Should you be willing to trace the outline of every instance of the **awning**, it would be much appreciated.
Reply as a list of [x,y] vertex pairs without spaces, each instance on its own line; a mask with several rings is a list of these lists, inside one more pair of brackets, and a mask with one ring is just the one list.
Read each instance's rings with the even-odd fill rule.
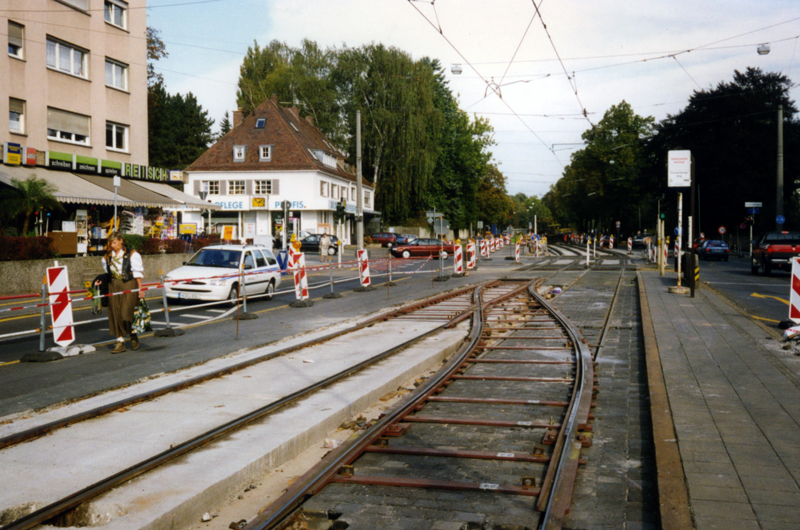
[[[100,205],[114,205],[113,185],[110,192],[106,189],[66,171],[56,171],[38,167],[29,167],[0,165],[0,181],[10,186],[14,186],[12,179],[23,181],[32,175],[44,180],[55,188],[54,196],[59,202],[68,203]],[[122,206],[134,206],[132,202],[123,197],[118,197],[117,203]]]
[[[139,185],[133,181],[122,178],[120,185],[117,190],[118,196],[127,200],[130,205],[137,206],[176,209],[182,209],[183,203],[173,200],[164,195],[152,191]],[[111,192],[113,198],[114,189],[113,178],[109,177],[90,175],[79,175],[80,178]]]
[[147,181],[130,181],[137,185],[144,187],[154,192],[164,195],[169,198],[182,203],[188,209],[204,209],[219,210],[222,208],[210,202],[203,202],[198,198],[178,190],[170,185],[162,183]]

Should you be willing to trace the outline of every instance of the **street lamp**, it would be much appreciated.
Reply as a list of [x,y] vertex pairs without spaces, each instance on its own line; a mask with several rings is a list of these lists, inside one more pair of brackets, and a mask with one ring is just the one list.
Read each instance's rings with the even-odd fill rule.
[[459,63],[456,63],[451,66],[451,72],[455,75],[459,75],[464,71]]
[[[210,235],[211,229],[211,210],[209,207],[208,212],[208,229],[206,232],[206,236]],[[199,191],[199,197],[201,201],[205,201],[208,195],[208,191],[206,190],[202,190],[204,191]],[[201,217],[202,219],[202,215],[201,213]]]
[[764,44],[759,45],[757,49],[757,53],[760,55],[766,55],[770,53],[770,47],[768,43],[764,43]]

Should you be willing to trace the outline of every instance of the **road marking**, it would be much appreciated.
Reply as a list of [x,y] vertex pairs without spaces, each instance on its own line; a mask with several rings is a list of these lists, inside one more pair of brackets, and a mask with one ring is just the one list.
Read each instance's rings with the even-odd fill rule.
[[209,309],[206,311],[216,313],[225,313],[226,311],[227,310],[217,309]]
[[4,363],[0,363],[0,367],[3,366],[5,366],[15,364],[21,362],[18,360],[14,361]]
[[781,302],[787,305],[787,307],[791,303],[787,300],[776,296],[768,295],[762,295],[758,293],[753,293],[749,296],[759,298],[765,299],[763,298],[770,298]]
[[752,315],[751,314],[752,318],[759,320],[768,322],[773,323],[780,323],[781,321],[765,318]]
[[213,318],[212,316],[204,315],[184,314],[185,315],[180,315],[188,318],[192,318],[202,320],[207,320]]

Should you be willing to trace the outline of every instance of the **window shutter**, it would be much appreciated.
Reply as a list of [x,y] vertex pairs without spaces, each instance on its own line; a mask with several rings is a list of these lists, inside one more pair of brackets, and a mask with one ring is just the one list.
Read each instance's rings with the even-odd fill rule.
[[19,47],[23,47],[23,26],[20,25],[10,21],[9,20],[8,25],[9,38],[8,41],[10,45],[14,45]]
[[89,137],[89,117],[52,108],[48,108],[48,119],[47,117],[48,128],[85,136]]
[[245,181],[245,194],[248,195],[253,195],[254,193],[254,181],[249,179]]
[[227,180],[220,180],[219,183],[219,194],[222,195],[227,195],[228,193],[228,189],[229,181]]
[[280,181],[278,179],[274,179],[273,181],[272,179],[272,194],[274,195],[278,195],[280,194],[280,190],[279,185]]
[[24,114],[24,101],[19,99],[9,98],[9,107],[10,112],[15,112],[20,114]]
[[201,181],[199,180],[194,180],[193,194],[198,197],[201,190]]

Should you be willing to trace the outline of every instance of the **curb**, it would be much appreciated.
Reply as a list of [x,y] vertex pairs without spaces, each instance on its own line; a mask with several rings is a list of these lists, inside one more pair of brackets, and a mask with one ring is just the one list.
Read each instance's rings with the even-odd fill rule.
[[648,386],[657,472],[657,487],[659,499],[661,529],[666,530],[683,530],[695,528],[692,518],[687,486],[673,422],[673,418],[662,370],[661,361],[641,272],[636,272],[639,294],[639,301],[645,350]]

